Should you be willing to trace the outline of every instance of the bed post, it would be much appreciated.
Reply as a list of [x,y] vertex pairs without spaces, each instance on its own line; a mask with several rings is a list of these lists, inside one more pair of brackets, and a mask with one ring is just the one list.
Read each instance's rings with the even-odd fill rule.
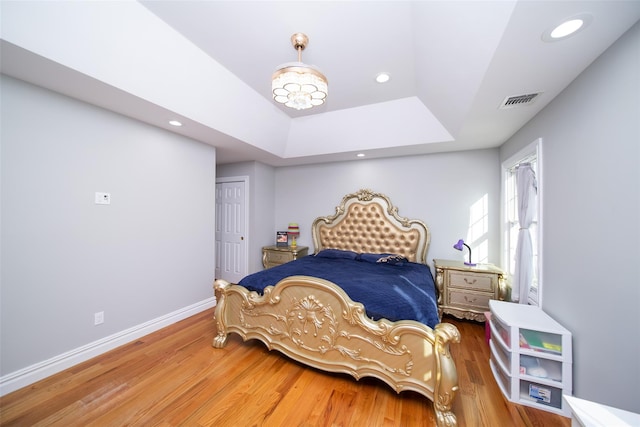
[[226,296],[226,288],[231,284],[223,279],[216,279],[214,282],[214,291],[217,295],[217,303],[214,316],[216,321],[217,329],[217,335],[214,337],[212,345],[216,348],[223,348],[226,344],[228,333],[226,330],[225,318]]
[[441,323],[435,326],[435,346],[434,350],[436,358],[436,377],[433,402],[438,427],[453,427],[457,426],[456,416],[452,411],[452,403],[458,389],[457,372],[456,367],[449,350],[450,343],[460,343],[460,334],[458,330],[454,325],[447,323]]

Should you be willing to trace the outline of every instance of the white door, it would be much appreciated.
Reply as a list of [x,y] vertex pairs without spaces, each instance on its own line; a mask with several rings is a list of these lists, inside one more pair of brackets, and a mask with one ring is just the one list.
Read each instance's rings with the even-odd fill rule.
[[220,278],[236,284],[247,274],[247,257],[245,181],[235,181],[216,183],[216,220],[215,238],[216,268],[215,272],[216,278]]

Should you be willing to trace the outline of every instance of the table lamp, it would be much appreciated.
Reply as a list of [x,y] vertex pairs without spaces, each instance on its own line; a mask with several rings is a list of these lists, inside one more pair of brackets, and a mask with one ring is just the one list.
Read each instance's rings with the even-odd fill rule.
[[463,250],[463,246],[466,246],[469,252],[469,260],[468,262],[464,262],[465,265],[471,266],[475,266],[477,264],[472,263],[471,260],[471,248],[465,243],[463,239],[459,239],[458,241],[453,247],[458,250],[461,251]]
[[299,232],[299,227],[297,223],[289,223],[288,226],[288,236],[290,236],[292,240],[291,241],[291,245],[289,245],[293,248],[297,248],[297,244],[296,240],[300,233]]

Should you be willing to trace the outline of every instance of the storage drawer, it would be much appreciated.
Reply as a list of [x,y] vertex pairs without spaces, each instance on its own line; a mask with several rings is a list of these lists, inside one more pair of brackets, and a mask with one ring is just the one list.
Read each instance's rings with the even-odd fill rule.
[[511,354],[503,349],[501,345],[493,340],[490,340],[490,344],[491,356],[495,359],[497,364],[506,372],[511,372]]
[[511,385],[510,378],[504,373],[496,362],[495,357],[493,353],[491,353],[490,358],[490,366],[497,384],[503,394],[507,399],[511,399]]
[[262,260],[264,268],[270,268],[301,258],[308,255],[308,247],[304,246],[290,247],[292,246],[284,247],[272,246],[262,247]]
[[525,380],[520,380],[520,399],[522,402],[535,403],[542,405],[550,406],[557,409],[562,409],[562,389]]
[[266,256],[267,263],[272,264],[282,264],[293,260],[293,257],[291,253],[287,252],[267,251]]
[[497,283],[497,276],[484,274],[476,274],[469,272],[465,272],[449,271],[449,286],[454,287],[468,289],[472,289],[481,291],[492,292],[496,289]]
[[473,292],[466,292],[468,291],[450,289],[448,299],[450,305],[454,305],[458,307],[466,307],[482,311],[487,311],[488,309],[489,300],[492,298],[493,294]]
[[492,339],[495,337],[499,337],[502,341],[506,347],[510,348],[511,346],[510,331],[499,319],[493,312],[492,317],[490,322],[491,328]]
[[520,374],[530,376],[541,378],[544,380],[559,382],[558,386],[562,387],[562,362],[558,360],[552,360],[541,357],[530,356],[521,354],[520,357]]

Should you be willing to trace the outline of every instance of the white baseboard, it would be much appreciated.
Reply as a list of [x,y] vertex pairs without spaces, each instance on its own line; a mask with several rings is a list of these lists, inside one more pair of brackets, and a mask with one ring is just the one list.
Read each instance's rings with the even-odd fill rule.
[[38,363],[0,377],[0,397],[26,386],[85,361],[172,324],[210,308],[215,307],[216,299],[212,297],[136,326],[122,331]]

